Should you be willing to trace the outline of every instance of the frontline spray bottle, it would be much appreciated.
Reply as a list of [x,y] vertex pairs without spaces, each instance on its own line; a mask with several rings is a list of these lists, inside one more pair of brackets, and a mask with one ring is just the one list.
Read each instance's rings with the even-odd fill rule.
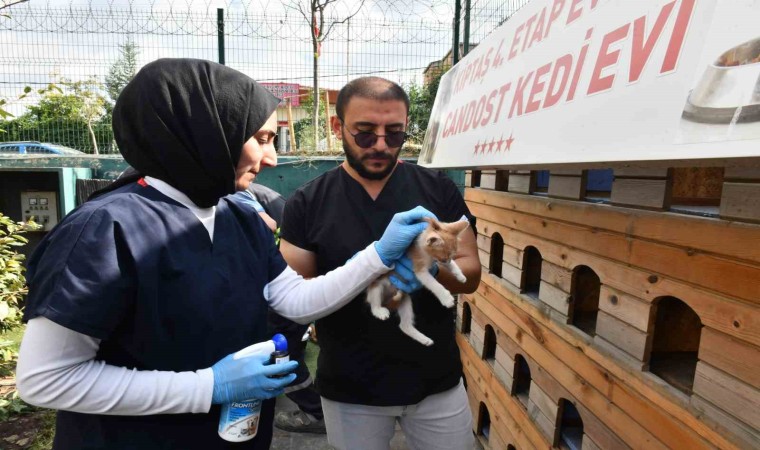
[[[262,401],[257,399],[251,399],[245,401],[222,404],[221,415],[218,430],[218,434],[225,440],[232,442],[243,442],[254,438],[257,433],[260,419]],[[258,354],[264,355],[268,354],[272,356],[272,363],[279,364],[289,361],[286,338],[281,334],[275,334],[271,340],[255,344],[245,348],[234,354],[233,358],[237,359]]]

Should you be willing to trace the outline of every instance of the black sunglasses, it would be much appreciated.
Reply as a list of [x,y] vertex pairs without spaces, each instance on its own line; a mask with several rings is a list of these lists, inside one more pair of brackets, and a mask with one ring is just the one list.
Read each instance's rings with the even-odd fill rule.
[[[357,145],[361,148],[370,148],[376,144],[377,140],[381,137],[385,138],[386,145],[392,148],[401,147],[407,138],[407,133],[403,131],[390,131],[383,135],[378,135],[373,132],[367,131],[361,131],[354,134],[347,130],[346,130],[354,139]],[[345,125],[341,120],[341,124],[345,127]]]

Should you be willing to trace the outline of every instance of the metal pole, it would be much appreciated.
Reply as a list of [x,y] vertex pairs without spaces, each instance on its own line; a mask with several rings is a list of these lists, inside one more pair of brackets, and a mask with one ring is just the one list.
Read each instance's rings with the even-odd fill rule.
[[464,44],[463,55],[467,55],[469,51],[470,37],[471,8],[471,0],[465,0],[465,9],[464,40]]
[[224,8],[218,8],[217,11],[218,42],[218,59],[219,63],[223,65],[225,64],[224,29]]
[[452,65],[456,65],[459,60],[459,34],[460,22],[461,0],[455,0],[455,8],[453,30],[452,63]]
[[348,84],[350,80],[350,24],[351,20],[349,16],[347,23],[347,34],[346,47],[347,45],[346,54],[346,84]]

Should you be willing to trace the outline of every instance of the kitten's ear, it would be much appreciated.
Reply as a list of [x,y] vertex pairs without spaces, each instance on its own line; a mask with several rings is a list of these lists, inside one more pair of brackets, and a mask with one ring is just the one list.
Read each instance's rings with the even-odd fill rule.
[[463,220],[461,220],[452,224],[451,225],[451,231],[457,235],[461,234],[461,233],[469,227],[469,221]]
[[429,223],[431,229],[438,231],[441,229],[440,223],[434,218],[430,217],[424,217],[423,220]]
[[439,245],[442,243],[442,239],[438,236],[437,235],[433,235],[426,238],[426,245],[431,247],[434,246]]

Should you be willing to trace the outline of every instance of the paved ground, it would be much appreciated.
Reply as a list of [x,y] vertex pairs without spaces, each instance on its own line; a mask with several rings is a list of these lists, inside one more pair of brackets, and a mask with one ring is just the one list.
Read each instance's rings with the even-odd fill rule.
[[[271,450],[331,450],[332,448],[327,442],[326,435],[313,434],[307,433],[293,433],[280,430],[275,427],[273,441],[271,446]],[[403,433],[397,428],[396,433],[391,443],[390,450],[408,450]],[[286,397],[282,396],[277,399],[276,411],[288,411],[296,409],[295,404]],[[482,450],[482,447],[477,444],[474,450]]]

